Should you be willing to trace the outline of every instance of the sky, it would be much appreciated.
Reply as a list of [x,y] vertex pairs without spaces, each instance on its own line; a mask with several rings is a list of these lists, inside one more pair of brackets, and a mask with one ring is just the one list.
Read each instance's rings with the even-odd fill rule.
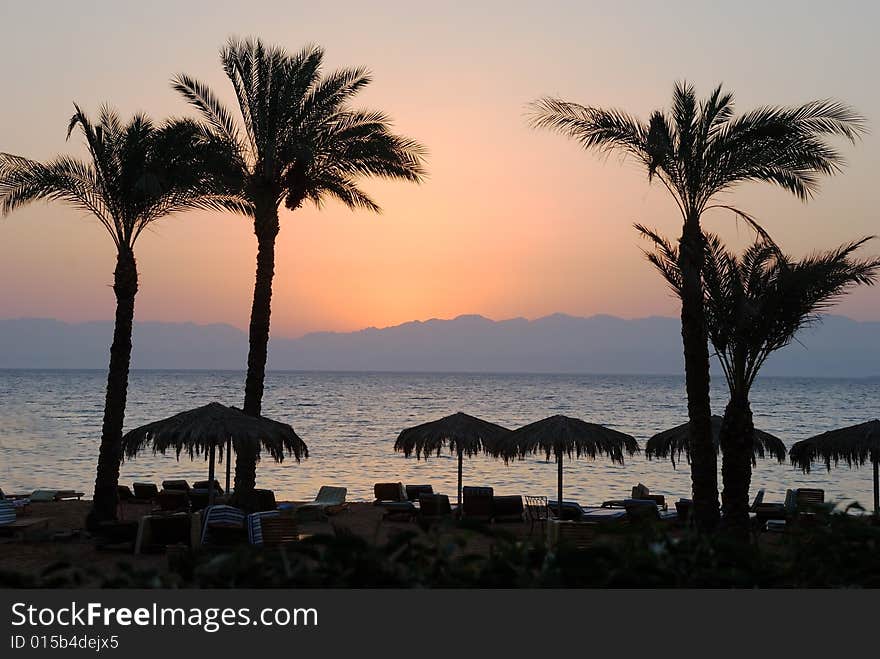
[[[674,238],[681,229],[675,204],[633,164],[584,152],[571,139],[528,128],[525,106],[536,97],[552,95],[590,105],[620,107],[642,117],[668,104],[674,81],[687,78],[704,95],[720,82],[735,92],[740,111],[762,104],[790,104],[836,96],[859,109],[873,130],[858,145],[840,144],[848,161],[844,174],[824,181],[820,194],[807,204],[763,183],[744,185],[727,198],[760,219],[784,250],[798,256],[880,231],[880,88],[876,83],[878,5],[866,3],[789,3],[581,2],[519,3],[335,2],[16,2],[1,0],[0,59],[8,65],[0,68],[0,150],[39,159],[85,152],[77,139],[64,140],[74,100],[91,113],[107,101],[126,115],[143,110],[155,118],[193,114],[169,86],[170,76],[183,71],[205,81],[230,105],[233,95],[218,63],[218,49],[229,36],[257,36],[292,50],[314,42],[325,47],[327,69],[355,65],[369,67],[374,79],[355,104],[389,113],[397,131],[418,140],[428,148],[428,179],[422,184],[370,181],[363,185],[383,207],[383,214],[353,212],[337,204],[282,213],[277,245],[272,320],[273,334],[294,337],[313,330],[350,330],[475,312],[496,319],[520,316],[613,314],[627,318],[677,314],[677,305],[643,257],[632,223],[641,221]],[[140,282],[135,319],[248,325],[257,246],[249,221],[232,214],[193,212],[161,219],[136,245]],[[0,317],[51,317],[73,322],[113,318],[114,244],[95,220],[62,206],[39,203],[0,220]],[[856,319],[880,320],[880,286],[850,294],[835,310]],[[750,241],[751,232],[728,213],[706,216],[704,225],[738,247]],[[880,253],[880,239],[864,253]]]

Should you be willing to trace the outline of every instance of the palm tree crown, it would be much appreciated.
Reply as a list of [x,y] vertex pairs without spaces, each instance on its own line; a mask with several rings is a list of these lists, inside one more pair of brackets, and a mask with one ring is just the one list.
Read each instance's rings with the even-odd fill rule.
[[157,126],[144,114],[136,114],[125,124],[115,111],[106,106],[101,109],[96,124],[77,105],[68,127],[68,139],[76,127],[82,133],[90,158],[86,161],[67,156],[61,156],[44,163],[5,153],[0,154],[0,210],[5,215],[35,200],[61,201],[91,214],[107,229],[118,250],[131,249],[141,232],[154,221],[166,215],[193,208],[224,208],[237,203],[235,199],[223,194],[211,170],[211,162],[218,166],[222,160],[224,144],[211,140],[194,121],[169,120]]
[[253,216],[258,202],[295,209],[308,199],[320,205],[326,197],[335,198],[350,207],[379,210],[378,205],[356,184],[360,176],[375,176],[418,181],[424,176],[423,162],[424,150],[417,142],[391,133],[389,118],[384,113],[351,109],[347,103],[371,81],[365,69],[347,68],[324,75],[321,70],[324,54],[322,48],[310,46],[293,55],[280,48],[265,46],[260,40],[230,40],[221,52],[221,62],[233,86],[242,119],[240,124],[206,85],[184,74],[174,77],[173,86],[202,114],[209,132],[232,146],[234,155],[229,174],[232,187],[251,207],[246,211]]
[[[728,251],[717,236],[708,233],[703,275],[707,331],[732,394],[747,395],[760,369],[773,352],[790,344],[798,331],[819,320],[820,313],[831,305],[853,285],[872,285],[880,272],[880,258],[855,258],[854,253],[872,238],[866,238],[843,245],[833,250],[817,253],[798,261],[785,254],[765,235],[761,236],[739,256]],[[668,240],[653,231],[637,225],[638,230],[655,244],[656,250],[645,254],[677,295],[681,295],[681,276],[678,264],[678,249]]]
[[645,166],[650,179],[657,179],[670,191],[684,217],[700,214],[711,207],[731,208],[724,204],[712,204],[716,195],[741,182],[762,181],[773,183],[806,200],[817,191],[819,176],[838,172],[843,162],[841,155],[825,138],[839,136],[854,142],[865,130],[865,120],[849,106],[834,100],[817,100],[794,107],[764,106],[734,118],[734,96],[718,86],[707,99],[698,103],[693,85],[681,81],[675,85],[671,112],[655,111],[645,123],[620,110],[596,108],[546,97],[532,104],[532,124],[537,127],[549,128],[574,138],[586,148],[607,152],[617,151],[634,158]]

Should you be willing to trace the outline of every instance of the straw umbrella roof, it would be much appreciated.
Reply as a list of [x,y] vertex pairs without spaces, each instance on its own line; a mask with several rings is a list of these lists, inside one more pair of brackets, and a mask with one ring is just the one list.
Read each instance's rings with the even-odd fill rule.
[[403,430],[399,435],[394,446],[394,451],[403,452],[407,458],[414,453],[417,458],[427,458],[432,454],[439,456],[442,448],[447,445],[452,453],[461,453],[470,457],[484,450],[489,450],[497,440],[511,432],[505,427],[460,412],[440,419],[422,424]]
[[551,454],[595,458],[601,455],[607,455],[613,462],[623,463],[625,453],[632,455],[640,450],[634,437],[606,427],[563,415],[555,415],[522,427],[509,433],[489,448],[489,452],[496,457],[503,458],[505,462],[536,453],[544,453],[546,458],[550,458]]
[[[674,466],[677,459],[684,453],[689,462],[689,421],[680,425],[652,436],[645,445],[645,454],[648,459],[670,457]],[[774,457],[781,463],[785,461],[787,453],[786,447],[780,438],[759,429],[754,429],[753,444],[753,465],[756,458]],[[720,434],[723,421],[722,417],[718,415],[712,415],[711,419],[712,437],[717,453],[720,443]]]
[[298,463],[304,457],[308,458],[308,449],[306,445],[289,424],[262,417],[249,416],[239,409],[214,402],[207,405],[177,414],[168,418],[150,423],[130,431],[123,436],[124,456],[131,458],[148,445],[152,445],[153,453],[164,453],[173,448],[178,458],[184,450],[191,459],[198,455],[210,453],[211,446],[218,450],[222,459],[224,443],[231,439],[237,443],[251,442],[266,451],[278,462],[282,462],[285,455],[294,457]]
[[823,461],[829,471],[832,463],[836,465],[842,461],[850,467],[856,465],[860,466],[867,462],[880,459],[880,420],[876,420],[826,432],[793,444],[789,452],[791,461],[806,472],[810,471],[812,462]]

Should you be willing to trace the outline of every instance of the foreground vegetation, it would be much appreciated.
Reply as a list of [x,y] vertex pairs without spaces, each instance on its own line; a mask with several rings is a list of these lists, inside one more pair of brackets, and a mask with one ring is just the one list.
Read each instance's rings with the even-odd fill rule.
[[766,534],[747,546],[714,536],[648,526],[611,532],[592,548],[577,550],[569,546],[551,550],[542,543],[518,540],[502,531],[474,528],[470,535],[477,543],[491,536],[490,551],[473,551],[472,543],[450,528],[433,529],[426,539],[411,531],[401,532],[379,546],[349,532],[317,535],[285,548],[265,549],[243,546],[225,553],[200,553],[169,558],[169,571],[135,569],[122,560],[114,574],[64,563],[48,566],[41,574],[0,573],[0,587],[49,587],[64,588],[84,586],[158,588],[390,587],[405,588],[441,587],[526,588],[567,587],[714,587],[737,588],[772,587],[880,587],[880,527],[874,520],[826,512],[781,534]]

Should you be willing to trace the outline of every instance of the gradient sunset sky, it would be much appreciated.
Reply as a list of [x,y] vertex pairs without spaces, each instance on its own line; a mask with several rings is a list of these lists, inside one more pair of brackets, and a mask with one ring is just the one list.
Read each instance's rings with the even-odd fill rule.
[[[719,81],[734,92],[741,112],[763,103],[793,104],[830,95],[850,103],[868,118],[871,133],[856,146],[842,145],[849,164],[843,175],[826,180],[818,197],[806,205],[770,186],[753,184],[738,189],[730,199],[759,218],[783,248],[797,256],[880,231],[880,87],[877,83],[877,6],[858,3],[730,3],[712,9],[700,3],[451,3],[149,2],[4,2],[0,79],[0,150],[42,159],[61,153],[84,154],[78,141],[63,141],[74,100],[92,113],[106,100],[126,115],[141,109],[157,119],[191,112],[168,85],[171,75],[183,71],[207,82],[230,104],[232,91],[218,64],[218,50],[228,36],[258,36],[293,50],[311,42],[325,46],[328,66],[364,65],[375,78],[358,103],[391,114],[397,130],[422,142],[429,150],[429,179],[422,185],[374,182],[365,184],[385,210],[382,215],[352,212],[336,204],[282,213],[273,301],[273,335],[294,336],[313,330],[347,330],[476,312],[496,319],[563,312],[575,315],[606,313],[627,317],[677,314],[676,304],[641,255],[634,220],[676,237],[681,225],[674,204],[635,165],[586,153],[570,140],[527,127],[525,105],[546,93],[587,104],[621,107],[642,117],[669,101],[674,80],[688,78],[703,96]],[[135,319],[247,325],[255,265],[255,240],[248,220],[230,214],[190,213],[162,219],[136,246],[141,279]],[[72,321],[112,319],[114,246],[97,222],[59,205],[36,204],[0,221],[0,317],[51,317]],[[850,295],[836,310],[857,319],[880,320],[879,287]],[[704,224],[738,246],[751,239],[750,231],[727,214],[711,215]],[[865,252],[880,253],[880,240]]]

